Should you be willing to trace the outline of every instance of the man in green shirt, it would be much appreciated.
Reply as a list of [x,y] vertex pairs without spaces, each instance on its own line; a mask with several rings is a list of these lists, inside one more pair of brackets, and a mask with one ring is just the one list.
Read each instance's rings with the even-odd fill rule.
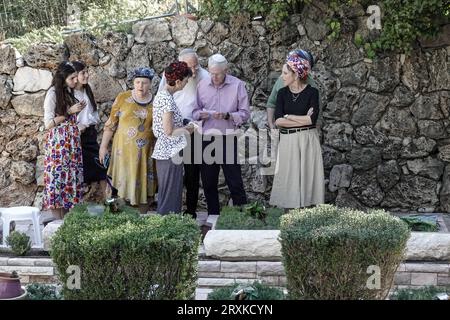
[[[283,88],[284,86],[281,76],[277,80],[273,87],[270,95],[266,105],[267,113],[268,125],[270,129],[275,129],[274,118],[274,113],[276,105],[277,96],[279,89]],[[312,55],[309,51],[301,50],[294,50],[288,53],[288,57],[292,55],[296,55],[300,57],[309,61],[311,68],[312,68],[314,64],[314,60]],[[307,79],[307,83],[313,87],[317,88],[315,81],[309,75]]]

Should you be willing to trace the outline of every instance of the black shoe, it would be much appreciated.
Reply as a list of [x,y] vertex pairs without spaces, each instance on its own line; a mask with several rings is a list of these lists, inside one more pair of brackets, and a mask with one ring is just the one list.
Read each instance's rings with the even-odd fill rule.
[[183,215],[188,215],[192,216],[193,219],[197,219],[197,215],[195,211],[194,213],[188,212],[187,210],[183,212]]

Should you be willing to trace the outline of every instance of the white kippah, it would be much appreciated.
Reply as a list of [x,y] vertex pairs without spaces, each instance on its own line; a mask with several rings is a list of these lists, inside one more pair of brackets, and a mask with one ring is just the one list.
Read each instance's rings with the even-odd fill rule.
[[224,56],[220,54],[215,54],[211,56],[208,61],[208,66],[218,65],[221,66],[225,66],[229,63],[228,62]]

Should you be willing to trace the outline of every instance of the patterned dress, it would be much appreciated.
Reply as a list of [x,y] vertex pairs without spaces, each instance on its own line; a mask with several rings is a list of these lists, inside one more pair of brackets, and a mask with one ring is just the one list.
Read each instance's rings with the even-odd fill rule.
[[137,104],[132,97],[132,91],[127,91],[120,94],[116,99],[112,107],[110,116],[105,126],[115,131],[108,174],[112,180],[112,184],[118,191],[120,197],[129,201],[131,205],[146,204],[147,198],[155,195],[157,183],[154,160],[150,158],[154,145],[154,137],[152,131],[152,107],[151,103],[144,105]]
[[43,207],[46,209],[60,209],[58,208],[70,209],[76,204],[81,202],[82,196],[83,170],[82,155],[80,135],[76,120],[76,115],[71,115],[68,119],[57,126],[49,130],[46,136],[45,153],[44,168],[45,166],[44,177],[45,186],[43,198]]

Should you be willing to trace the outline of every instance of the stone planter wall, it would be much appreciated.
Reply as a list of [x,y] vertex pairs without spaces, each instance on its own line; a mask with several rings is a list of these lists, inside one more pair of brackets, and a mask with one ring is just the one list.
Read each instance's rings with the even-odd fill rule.
[[22,285],[30,283],[57,283],[58,280],[56,267],[55,267],[51,258],[37,257],[26,257],[22,258],[18,257],[13,258],[5,257],[0,256],[0,272],[10,272],[15,271],[19,274]]
[[[33,205],[40,206],[41,199],[44,145],[43,112],[42,106],[46,91],[50,87],[53,69],[62,59],[82,59],[90,66],[91,84],[98,103],[102,122],[106,121],[113,101],[118,93],[131,87],[127,77],[134,68],[140,66],[151,66],[160,74],[168,63],[174,59],[182,48],[191,47],[196,49],[204,67],[210,54],[221,52],[230,62],[230,72],[246,82],[251,105],[251,119],[246,128],[262,129],[266,121],[265,105],[272,86],[278,76],[286,54],[291,48],[305,48],[311,50],[316,59],[313,75],[320,90],[322,109],[320,120],[320,129],[326,174],[327,202],[356,208],[379,207],[391,210],[443,212],[450,212],[450,42],[448,34],[425,42],[408,56],[396,54],[381,56],[373,61],[365,59],[364,52],[353,43],[355,33],[368,34],[366,23],[368,16],[361,6],[350,7],[339,40],[328,40],[329,27],[326,23],[325,1],[317,1],[312,5],[307,5],[302,14],[290,16],[280,30],[270,31],[263,21],[253,21],[244,17],[235,17],[227,24],[205,20],[193,21],[184,17],[140,22],[134,25],[131,34],[106,33],[98,39],[89,34],[73,34],[67,37],[64,45],[40,44],[30,48],[17,58],[14,49],[8,45],[0,45],[0,190],[0,206]],[[244,184],[250,200],[269,200],[273,176],[261,174],[262,163],[243,165]],[[220,180],[220,200],[223,205],[230,199],[223,176]],[[159,77],[154,80],[153,92],[158,87]],[[89,192],[87,199],[96,197]]]
[[[208,293],[215,288],[221,287],[237,283],[251,283],[257,280],[272,286],[285,289],[286,285],[286,278],[283,266],[281,261],[237,261],[215,260],[201,256],[198,265],[198,285],[196,299],[201,300],[206,299]],[[450,263],[438,262],[412,262],[404,261],[399,267],[394,279],[394,285],[392,289],[415,288],[432,285],[441,287],[450,286]],[[21,283],[24,285],[31,283],[47,283],[56,284],[58,280],[56,268],[50,258],[14,258],[0,257],[0,272],[9,272],[16,271],[20,274]]]
[[[278,240],[279,230],[264,231],[256,230],[211,230],[204,239],[204,247],[200,256],[199,267],[199,294],[202,298],[206,298],[207,293],[215,288],[232,284],[236,282],[251,282],[258,280],[273,286],[285,288],[286,284],[286,278],[281,259],[281,246]],[[411,237],[408,242],[404,261],[399,267],[394,279],[393,290],[397,288],[417,288],[425,286],[450,286],[450,233],[412,232]]]

